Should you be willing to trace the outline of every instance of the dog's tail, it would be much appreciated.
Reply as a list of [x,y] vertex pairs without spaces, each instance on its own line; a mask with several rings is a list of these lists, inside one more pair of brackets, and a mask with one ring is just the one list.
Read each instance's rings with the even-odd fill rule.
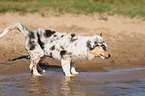
[[10,31],[16,29],[17,29],[21,32],[26,36],[29,34],[29,30],[22,25],[18,22],[17,22],[15,23],[14,23],[7,27],[2,33],[1,35],[0,33],[0,39],[2,37]]

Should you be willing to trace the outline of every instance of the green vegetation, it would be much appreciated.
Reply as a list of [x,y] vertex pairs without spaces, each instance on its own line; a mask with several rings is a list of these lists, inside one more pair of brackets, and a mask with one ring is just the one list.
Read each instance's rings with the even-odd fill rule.
[[77,14],[92,14],[96,12],[101,13],[106,13],[111,15],[116,14],[128,16],[133,18],[134,17],[136,16],[145,18],[145,0],[0,0],[0,13],[11,12],[29,13],[39,13],[43,16],[45,16],[45,13],[50,12],[54,13],[53,14],[53,15],[66,13]]

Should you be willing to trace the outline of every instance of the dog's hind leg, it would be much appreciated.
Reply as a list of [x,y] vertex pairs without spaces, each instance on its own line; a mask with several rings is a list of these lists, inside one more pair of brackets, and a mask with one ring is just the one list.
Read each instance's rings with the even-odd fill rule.
[[[41,68],[38,69],[38,65],[41,60],[41,59],[44,55],[43,50],[42,50],[38,47],[36,47],[35,50],[29,51],[28,53],[30,57],[30,60],[31,62],[29,67],[32,74],[38,76],[43,76],[37,71]],[[43,71],[43,70],[42,69],[42,71]]]
[[[33,74],[33,66],[35,65],[33,59],[31,63],[30,62],[29,68],[32,74]],[[43,70],[39,65],[39,63],[37,65],[37,70],[40,72],[46,72],[46,70]],[[40,61],[39,62],[41,62],[41,58]]]
[[[46,72],[46,70],[42,69],[39,65],[38,63],[38,71],[42,72]],[[39,63],[40,63],[47,57],[44,56],[40,59]]]
[[[29,67],[32,74],[37,76],[43,76],[39,72],[47,72],[41,68],[39,65],[39,62],[41,62],[41,59],[43,59],[43,58],[40,58],[38,57],[38,59],[35,59],[35,60],[30,60],[31,62]],[[40,71],[38,72],[38,71]]]
[[65,76],[73,76],[71,73],[71,68],[70,70],[71,66],[70,67],[71,60],[67,59],[61,59],[61,62],[62,68],[65,74]]
[[32,60],[29,66],[29,70],[30,68],[31,73],[33,73],[33,64],[34,66],[33,62]]
[[46,72],[46,70],[43,70],[39,65],[38,63],[38,71],[42,72]]
[[71,73],[75,75],[75,74],[79,74],[78,73],[75,68],[75,62],[71,62]]
[[43,76],[38,72],[37,68],[40,58],[33,60],[31,60],[31,63],[29,67],[33,75],[38,76]]

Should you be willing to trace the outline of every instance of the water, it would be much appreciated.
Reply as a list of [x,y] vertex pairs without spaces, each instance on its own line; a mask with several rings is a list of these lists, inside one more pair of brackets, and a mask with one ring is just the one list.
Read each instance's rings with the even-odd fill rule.
[[18,74],[12,75],[4,75],[6,76],[1,75],[0,78],[0,95],[3,94],[3,96],[145,96],[145,79],[141,79],[121,80],[112,80],[106,79],[109,77],[104,78],[104,81],[100,79],[101,80],[96,79],[98,78],[102,75],[112,74],[114,72],[94,72],[96,71],[90,72],[83,72],[85,71],[80,72],[80,74],[74,77],[64,77],[63,73],[62,72],[58,70],[59,71],[49,71],[44,74],[44,76],[40,77],[31,76],[31,74],[29,73]]

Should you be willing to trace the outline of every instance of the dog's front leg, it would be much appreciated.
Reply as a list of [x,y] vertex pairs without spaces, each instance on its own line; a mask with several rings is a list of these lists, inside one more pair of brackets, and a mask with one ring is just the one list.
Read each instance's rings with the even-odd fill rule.
[[71,73],[75,75],[78,74],[78,73],[75,68],[75,62],[71,62]]
[[65,74],[65,76],[73,76],[71,73],[71,65],[70,67],[71,60],[69,59],[61,59],[61,63],[63,71]]

